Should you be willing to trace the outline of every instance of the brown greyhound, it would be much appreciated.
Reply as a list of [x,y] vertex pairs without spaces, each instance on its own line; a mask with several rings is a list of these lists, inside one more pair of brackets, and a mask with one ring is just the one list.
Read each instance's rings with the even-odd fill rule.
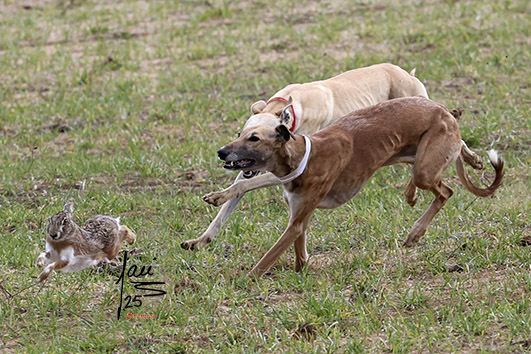
[[310,137],[294,135],[282,124],[276,127],[258,126],[245,129],[238,139],[220,149],[217,154],[225,163],[225,168],[246,171],[253,170],[270,171],[277,179],[274,184],[266,174],[234,184],[222,191],[208,194],[203,200],[217,206],[248,191],[282,183],[284,188],[284,198],[290,209],[289,223],[283,234],[252,270],[253,274],[260,275],[267,271],[278,258],[293,243],[296,257],[295,269],[300,272],[308,259],[305,230],[315,208],[335,208],[345,203],[355,196],[371,176],[381,167],[401,162],[413,164],[412,177],[405,190],[406,201],[413,207],[416,202],[416,187],[433,192],[435,198],[426,212],[415,222],[404,243],[405,246],[413,246],[426,231],[430,222],[453,194],[452,189],[442,181],[442,172],[455,161],[458,176],[465,188],[476,196],[485,197],[492,195],[501,185],[503,177],[503,163],[494,150],[489,151],[489,159],[496,173],[494,180],[490,186],[483,189],[476,186],[471,182],[464,169],[465,150],[458,127],[456,117],[442,105],[421,97],[395,99],[353,112]]

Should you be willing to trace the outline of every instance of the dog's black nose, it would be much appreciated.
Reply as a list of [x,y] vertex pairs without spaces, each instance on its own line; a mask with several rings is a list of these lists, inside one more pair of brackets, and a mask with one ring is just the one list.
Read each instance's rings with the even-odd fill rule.
[[217,151],[218,155],[218,156],[221,160],[225,160],[226,158],[230,153],[227,149],[223,148],[222,148]]

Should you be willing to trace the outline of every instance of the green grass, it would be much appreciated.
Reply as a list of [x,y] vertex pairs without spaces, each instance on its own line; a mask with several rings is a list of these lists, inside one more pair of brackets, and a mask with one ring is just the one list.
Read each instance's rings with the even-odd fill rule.
[[[202,352],[251,353],[255,352],[444,353],[526,352],[531,350],[531,254],[520,240],[530,237],[529,199],[530,95],[529,4],[525,1],[338,1],[327,4],[315,1],[292,2],[242,1],[33,1],[29,7],[9,0],[0,3],[0,350],[4,352]],[[288,219],[279,188],[248,194],[216,242],[194,253],[180,249],[179,242],[202,234],[218,210],[202,202],[201,195],[227,186],[235,175],[220,168],[215,151],[233,138],[248,116],[251,103],[291,83],[323,79],[346,70],[387,61],[418,73],[432,99],[466,111],[459,124],[465,141],[479,154],[496,147],[506,162],[505,184],[493,198],[477,199],[457,184],[453,167],[446,173],[455,193],[417,246],[408,250],[400,246],[412,224],[430,204],[432,196],[422,192],[417,207],[410,209],[402,194],[411,169],[399,166],[381,169],[353,201],[334,211],[316,211],[308,231],[309,267],[301,274],[294,273],[292,251],[285,253],[269,275],[255,281],[246,274],[283,231]],[[81,223],[98,212],[118,216],[136,232],[143,254],[131,256],[131,264],[152,264],[155,273],[149,280],[164,280],[166,297],[146,299],[137,314],[155,314],[157,319],[115,320],[120,292],[114,275],[86,270],[74,273],[53,273],[46,285],[30,287],[39,273],[34,261],[44,248],[46,221],[70,199],[76,202],[75,218]]]

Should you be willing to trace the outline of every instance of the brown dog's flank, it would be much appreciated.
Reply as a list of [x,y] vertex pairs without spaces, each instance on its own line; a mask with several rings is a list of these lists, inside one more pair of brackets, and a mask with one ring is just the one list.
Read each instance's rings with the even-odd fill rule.
[[[476,186],[469,180],[464,169],[463,160],[465,153],[456,119],[444,106],[423,98],[399,98],[351,113],[332,125],[311,136],[312,148],[310,158],[304,173],[293,181],[284,185],[284,197],[290,209],[290,218],[286,230],[272,248],[267,252],[253,269],[253,273],[259,275],[264,273],[290,245],[294,243],[296,258],[296,270],[301,270],[308,258],[306,247],[306,227],[315,208],[336,208],[353,198],[376,170],[384,166],[402,162],[413,164],[412,177],[405,190],[406,201],[413,206],[416,201],[416,187],[433,193],[435,197],[429,208],[414,224],[403,245],[412,246],[425,233],[429,224],[453,193],[452,189],[442,181],[442,173],[452,162],[456,162],[459,177],[466,189],[479,197],[491,196],[503,181],[503,163],[493,154],[490,159],[497,176],[490,187],[483,189]],[[260,169],[269,171],[278,177],[284,176],[298,165],[304,153],[304,138],[285,139],[280,131],[287,128],[281,126],[274,128],[261,126],[245,130],[238,139],[223,147],[243,159],[250,148],[264,153]],[[260,176],[241,185],[236,184],[222,191],[205,196],[206,201],[217,204],[257,188],[261,188]],[[251,141],[247,138],[252,134],[259,137],[259,141]]]

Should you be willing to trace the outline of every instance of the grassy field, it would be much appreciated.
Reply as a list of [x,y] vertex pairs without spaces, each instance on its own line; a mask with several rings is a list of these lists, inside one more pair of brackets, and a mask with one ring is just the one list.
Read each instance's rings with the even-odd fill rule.
[[[526,0],[504,1],[312,1],[179,1],[1,0],[0,5],[0,299],[0,353],[102,352],[344,353],[518,353],[531,351],[530,145],[531,7]],[[493,198],[479,199],[464,190],[451,167],[446,176],[455,193],[417,246],[409,250],[400,246],[412,224],[430,204],[432,195],[422,192],[415,209],[408,207],[402,193],[411,169],[405,165],[381,169],[353,201],[335,211],[316,211],[308,231],[310,263],[303,275],[293,272],[293,251],[287,252],[268,276],[254,281],[245,274],[282,233],[288,219],[279,188],[255,192],[245,197],[217,241],[195,252],[181,250],[179,243],[202,234],[218,210],[201,201],[201,195],[227,186],[235,175],[221,168],[215,151],[233,138],[248,116],[251,102],[268,97],[289,83],[310,81],[380,62],[392,62],[409,71],[415,68],[433,100],[465,110],[459,126],[468,145],[484,157],[487,149],[496,148],[506,162],[505,184]],[[151,281],[164,281],[165,297],[144,297],[133,313],[154,318],[115,319],[121,296],[116,272],[87,269],[74,273],[54,273],[43,286],[32,286],[39,272],[34,262],[44,247],[47,219],[72,199],[76,204],[75,219],[81,223],[98,212],[118,216],[139,235],[128,264],[153,266]],[[124,295],[140,294],[130,282],[125,282]]]

